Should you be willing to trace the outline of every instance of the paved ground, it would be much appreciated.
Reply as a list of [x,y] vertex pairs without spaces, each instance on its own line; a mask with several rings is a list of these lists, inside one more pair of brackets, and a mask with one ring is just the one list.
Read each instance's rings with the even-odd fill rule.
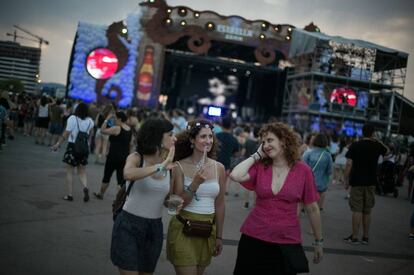
[[[117,274],[117,270],[111,263],[109,257],[110,238],[112,225],[111,206],[116,187],[112,184],[108,194],[102,202],[94,199],[87,203],[82,202],[81,184],[77,181],[75,185],[74,202],[67,202],[60,199],[65,193],[65,172],[61,161],[63,150],[53,154],[44,146],[35,145],[32,139],[18,136],[16,140],[11,142],[0,154],[0,274],[10,275],[31,274],[42,275],[67,274],[72,275]],[[325,256],[323,262],[318,265],[310,264],[311,274],[325,275],[366,274],[394,274],[403,275],[414,274],[414,242],[407,239],[409,220],[413,208],[406,199],[405,189],[399,189],[403,195],[396,199],[390,196],[377,198],[377,205],[373,214],[371,241],[368,246],[353,246],[342,242],[342,238],[350,233],[350,214],[344,192],[339,186],[331,186],[327,196],[326,211],[322,214],[325,243]],[[234,266],[240,225],[249,211],[241,208],[241,199],[231,195],[226,198],[225,243],[223,254],[214,260],[206,271],[206,275],[218,274],[230,275]],[[97,190],[103,173],[103,165],[90,164],[86,169],[91,190]],[[174,274],[171,264],[166,260],[165,249],[163,249],[155,275]],[[310,260],[312,256],[310,245],[313,238],[305,232],[309,227],[305,216],[302,221],[304,245]],[[169,216],[165,213],[163,218],[166,232]]]

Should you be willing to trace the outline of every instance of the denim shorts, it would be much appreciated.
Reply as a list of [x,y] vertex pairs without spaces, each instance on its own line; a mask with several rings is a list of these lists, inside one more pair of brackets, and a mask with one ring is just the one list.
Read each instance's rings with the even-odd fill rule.
[[163,227],[161,218],[155,219],[150,219],[139,217],[124,211],[122,211],[117,217],[114,223],[112,234],[111,251],[111,260],[114,265],[124,270],[144,272],[149,273],[153,273],[162,250],[163,238]]

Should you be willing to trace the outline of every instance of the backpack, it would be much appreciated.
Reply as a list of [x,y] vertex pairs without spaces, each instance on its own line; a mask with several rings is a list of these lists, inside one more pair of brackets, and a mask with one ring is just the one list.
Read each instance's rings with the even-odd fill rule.
[[[117,193],[116,197],[112,204],[113,222],[116,218],[122,210],[125,203],[127,197],[130,193],[131,190],[134,183],[134,181],[133,181],[129,183],[128,188],[126,188],[127,183],[123,185]],[[143,167],[143,155],[139,153],[140,157],[140,162],[139,167]]]
[[90,126],[90,122],[87,129],[85,132],[81,131],[80,130],[79,125],[77,117],[76,119],[78,130],[78,134],[75,140],[73,150],[73,154],[76,159],[80,159],[87,158],[89,154],[89,147],[88,140],[89,136],[88,131]]

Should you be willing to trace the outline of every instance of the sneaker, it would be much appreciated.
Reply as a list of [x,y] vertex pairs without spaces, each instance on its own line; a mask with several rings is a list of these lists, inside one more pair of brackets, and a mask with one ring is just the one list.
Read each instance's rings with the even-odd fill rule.
[[83,190],[84,196],[83,200],[85,201],[83,202],[88,202],[89,200],[89,192],[88,188],[85,187]]
[[369,241],[368,237],[363,237],[361,243],[361,244],[366,245],[370,244],[369,243]]
[[352,233],[351,235],[343,239],[345,242],[352,244],[360,244],[359,240],[357,238],[353,238]]

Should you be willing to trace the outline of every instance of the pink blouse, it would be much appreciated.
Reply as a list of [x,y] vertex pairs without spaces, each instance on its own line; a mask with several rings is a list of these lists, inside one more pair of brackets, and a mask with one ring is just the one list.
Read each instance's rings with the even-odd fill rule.
[[297,216],[297,211],[298,203],[310,204],[318,200],[319,198],[311,169],[303,161],[297,161],[290,170],[280,191],[275,196],[271,190],[272,178],[272,171],[271,167],[265,168],[262,163],[255,163],[249,170],[250,180],[242,183],[245,188],[255,191],[257,196],[256,203],[253,209],[248,216],[242,226],[240,231],[244,234],[267,242],[285,244],[294,244],[301,243],[301,235],[299,218]]

